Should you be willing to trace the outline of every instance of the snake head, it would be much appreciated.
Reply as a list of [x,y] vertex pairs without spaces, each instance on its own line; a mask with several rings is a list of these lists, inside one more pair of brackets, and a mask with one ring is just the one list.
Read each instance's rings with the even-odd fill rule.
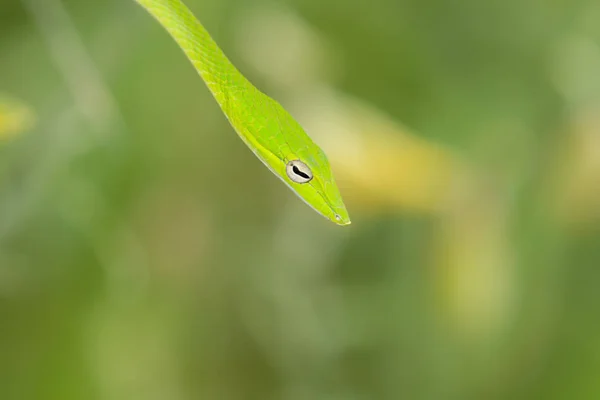
[[331,221],[339,225],[349,225],[351,222],[347,211],[338,188],[334,180],[332,172],[325,154],[318,147],[303,155],[295,154],[288,154],[285,160],[285,174],[282,178],[288,186],[307,204],[317,212]]

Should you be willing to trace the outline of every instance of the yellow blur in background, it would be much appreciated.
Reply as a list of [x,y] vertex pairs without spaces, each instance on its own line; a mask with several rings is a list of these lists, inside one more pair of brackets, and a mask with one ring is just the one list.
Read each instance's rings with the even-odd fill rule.
[[327,153],[354,224],[344,229],[333,225],[304,205],[255,158],[234,132],[188,61],[163,29],[133,1],[4,0],[0,24],[0,399],[320,400],[405,399],[600,399],[600,27],[600,5],[593,0],[549,4],[526,0],[460,2],[299,0],[285,2],[226,0],[186,0],[238,68],[260,88],[282,102]]
[[32,110],[22,103],[17,100],[0,95],[0,140],[6,141],[32,128],[35,122],[35,118]]

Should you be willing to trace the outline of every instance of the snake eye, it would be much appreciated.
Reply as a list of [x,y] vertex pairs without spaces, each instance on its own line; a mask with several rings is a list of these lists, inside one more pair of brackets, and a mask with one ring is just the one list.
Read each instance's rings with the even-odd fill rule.
[[294,160],[287,163],[286,168],[286,172],[288,176],[292,181],[296,183],[303,184],[308,182],[314,177],[309,167],[300,160]]

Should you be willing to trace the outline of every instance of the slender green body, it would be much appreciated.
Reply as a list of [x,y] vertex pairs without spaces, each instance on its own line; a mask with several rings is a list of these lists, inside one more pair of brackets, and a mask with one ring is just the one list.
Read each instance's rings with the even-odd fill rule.
[[260,91],[247,80],[227,58],[205,29],[181,0],[135,0],[150,12],[170,34],[180,46],[199,73],[233,127],[241,138],[261,161],[302,199],[317,212],[339,225],[346,225],[351,222],[334,179],[326,155],[310,138],[290,114],[277,102]]

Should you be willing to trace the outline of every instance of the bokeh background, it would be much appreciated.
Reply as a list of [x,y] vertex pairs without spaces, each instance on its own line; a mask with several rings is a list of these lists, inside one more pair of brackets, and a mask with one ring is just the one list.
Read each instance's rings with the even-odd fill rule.
[[306,207],[252,155],[233,131],[193,68],[163,29],[132,0],[0,0],[0,399],[5,400],[154,400],[577,399],[600,399],[600,3],[596,0],[561,1],[507,0],[422,1],[418,0],[186,0],[236,65],[258,86],[284,104],[328,154],[354,224],[338,228]]

